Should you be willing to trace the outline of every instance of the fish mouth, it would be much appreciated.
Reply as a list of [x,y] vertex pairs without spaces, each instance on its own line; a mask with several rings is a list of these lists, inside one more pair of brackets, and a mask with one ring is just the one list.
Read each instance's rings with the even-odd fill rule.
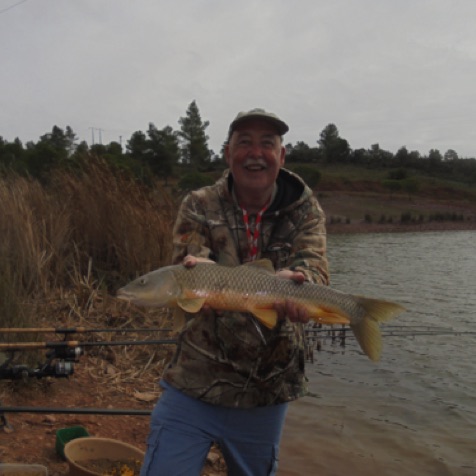
[[116,295],[117,298],[123,300],[131,300],[132,296],[126,291],[125,292],[124,288],[121,288],[117,290]]
[[146,300],[143,300],[139,298],[138,298],[132,293],[119,289],[116,294],[116,298],[118,299],[135,305],[149,307],[154,305],[150,303]]

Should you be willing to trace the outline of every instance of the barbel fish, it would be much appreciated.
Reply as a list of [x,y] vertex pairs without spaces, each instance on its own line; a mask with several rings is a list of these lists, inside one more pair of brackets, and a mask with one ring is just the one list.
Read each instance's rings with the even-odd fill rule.
[[372,361],[380,359],[382,344],[379,323],[389,320],[406,310],[403,306],[394,302],[344,293],[330,287],[307,282],[299,284],[294,281],[277,276],[270,260],[259,260],[254,262],[234,267],[229,267],[217,264],[199,263],[190,268],[182,265],[166,266],[141,276],[118,290],[117,297],[131,302],[137,305],[176,308],[189,313],[197,313],[205,304],[218,311],[234,311],[251,313],[265,326],[271,329],[276,326],[278,317],[274,305],[289,300],[300,306],[305,307],[311,319],[321,324],[344,324],[350,326],[363,351]]

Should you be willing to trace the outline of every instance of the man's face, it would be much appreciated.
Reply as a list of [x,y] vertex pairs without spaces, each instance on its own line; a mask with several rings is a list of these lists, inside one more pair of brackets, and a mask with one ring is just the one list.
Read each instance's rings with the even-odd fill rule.
[[237,126],[225,148],[225,156],[233,176],[235,185],[240,193],[255,193],[261,191],[265,194],[272,190],[280,168],[284,165],[285,157],[285,150],[281,143],[281,139],[273,125],[266,121],[255,119],[251,119]]

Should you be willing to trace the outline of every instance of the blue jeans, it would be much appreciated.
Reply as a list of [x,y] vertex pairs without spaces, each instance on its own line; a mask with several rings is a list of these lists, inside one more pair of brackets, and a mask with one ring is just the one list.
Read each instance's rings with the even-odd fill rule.
[[287,408],[286,404],[246,409],[222,407],[208,404],[186,395],[163,382],[164,390],[152,413],[146,453],[140,476],[199,476],[211,445],[216,442],[221,449],[227,465],[229,476],[263,476],[276,474],[279,444]]

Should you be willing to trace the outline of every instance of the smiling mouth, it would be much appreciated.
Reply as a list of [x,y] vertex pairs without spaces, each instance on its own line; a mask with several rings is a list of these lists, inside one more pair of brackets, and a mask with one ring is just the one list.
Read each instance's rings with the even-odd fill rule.
[[246,170],[252,172],[259,172],[265,170],[265,167],[260,165],[250,165],[245,167]]
[[249,161],[244,164],[244,168],[248,171],[253,172],[259,172],[264,170],[268,167],[265,166],[267,165],[260,162],[250,161]]

